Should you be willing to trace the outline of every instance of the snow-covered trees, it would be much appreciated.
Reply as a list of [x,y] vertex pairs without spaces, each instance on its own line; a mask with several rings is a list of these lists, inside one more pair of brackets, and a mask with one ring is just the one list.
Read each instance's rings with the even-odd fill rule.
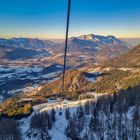
[[66,120],[69,120],[70,118],[70,112],[69,108],[66,108],[65,113]]
[[21,134],[20,129],[17,125],[15,120],[11,119],[1,119],[0,122],[0,140],[21,140]]
[[[139,100],[140,102],[140,96],[136,89],[135,90],[136,86],[134,89],[129,89],[126,91],[122,91],[119,93],[112,95],[105,95],[93,101],[87,101],[87,103],[79,106],[72,117],[67,117],[70,115],[66,115],[66,117],[68,124],[65,130],[66,136],[72,139],[76,137],[78,137],[78,139],[89,140],[133,140],[139,140],[140,138],[140,105]],[[67,109],[66,114],[69,114],[70,110],[69,108],[69,112]]]
[[75,119],[71,117],[68,122],[68,124],[65,130],[65,133],[67,137],[72,139],[73,140],[80,140],[80,137],[77,126],[74,120]]
[[[91,99],[87,99],[87,102],[83,101],[76,101],[77,106],[73,106],[69,108],[68,104],[60,108],[56,108],[56,110],[52,109],[52,110],[35,114],[31,117],[29,137],[33,137],[37,139],[50,140],[51,138],[49,134],[51,134],[53,139],[56,131],[58,130],[57,136],[62,133],[64,139],[73,140],[139,140],[140,136],[140,97],[139,92],[135,89],[129,89],[125,91],[121,91],[118,93],[110,95],[103,95],[96,98]],[[64,126],[63,124],[64,121]]]
[[140,108],[137,106],[136,106],[133,111],[132,118],[132,133],[133,131],[132,135],[133,133],[133,138],[136,140],[140,138],[140,109],[139,111]]
[[51,116],[50,116],[52,120],[53,124],[55,121],[55,110],[53,108],[51,111]]
[[52,127],[55,121],[55,111],[53,108],[50,113],[46,112],[39,113],[34,115],[34,116],[31,117],[30,124],[30,130],[28,134],[28,137],[34,137],[38,140],[49,140],[51,139],[51,135],[50,137],[48,130],[50,130]]

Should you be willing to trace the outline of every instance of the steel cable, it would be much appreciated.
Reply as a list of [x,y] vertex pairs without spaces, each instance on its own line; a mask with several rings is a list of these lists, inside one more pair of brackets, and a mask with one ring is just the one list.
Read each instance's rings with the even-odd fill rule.
[[62,84],[62,93],[66,92],[64,90],[65,82],[65,78],[66,64],[67,56],[68,42],[69,28],[70,16],[71,4],[71,0],[68,0],[68,4],[67,17],[66,30],[65,44],[64,53],[64,64],[63,71]]

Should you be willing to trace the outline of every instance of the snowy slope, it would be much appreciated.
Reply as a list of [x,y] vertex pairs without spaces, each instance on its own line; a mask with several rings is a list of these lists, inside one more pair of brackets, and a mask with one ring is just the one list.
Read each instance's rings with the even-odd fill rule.
[[[99,94],[99,97],[98,95],[94,98],[90,99],[86,99],[77,101],[59,100],[61,99],[55,100],[49,100],[48,103],[38,105],[34,106],[34,113],[29,117],[21,120],[20,122],[25,122],[19,127],[21,127],[22,133],[22,138],[28,140],[36,140],[36,138],[29,138],[26,136],[28,131],[29,131],[29,123],[30,119],[34,114],[35,112],[39,113],[44,112],[48,112],[53,109],[55,109],[56,115],[55,113],[56,119],[56,120],[54,124],[49,132],[50,135],[52,140],[71,140],[70,138],[66,137],[65,132],[65,128],[66,128],[68,124],[68,120],[66,120],[66,118],[65,114],[66,108],[69,108],[70,114],[72,115],[77,112],[77,108],[82,105],[83,106],[88,102],[95,102],[97,98],[104,96],[102,95],[104,94]],[[100,135],[99,137],[98,133],[91,133],[89,126],[91,118],[92,118],[92,113],[90,114],[85,115],[84,120],[85,120],[84,127],[81,133],[80,134],[81,137],[84,137],[85,133],[88,133],[88,139],[93,140],[99,140]],[[99,112],[99,118],[97,119],[102,120],[102,121],[104,128],[104,136],[105,140],[108,140],[108,133],[112,134],[114,132],[108,132],[107,127],[110,123],[112,123],[115,118],[114,114],[111,113],[109,116],[102,112]],[[122,114],[122,123],[123,125],[128,121],[133,119],[132,116],[133,113],[135,109],[136,108],[132,107],[125,113],[127,114]],[[131,127],[131,122],[127,122],[127,127]],[[128,137],[128,140],[134,140],[130,137]],[[121,116],[118,114],[115,115],[119,118]],[[117,128],[115,134],[119,133]],[[109,122],[107,122],[108,120],[109,118]],[[125,119],[126,117],[127,119],[127,120]],[[119,138],[116,139],[119,140]],[[91,93],[94,94],[96,93]],[[61,116],[60,114],[61,111]],[[76,121],[75,123],[77,123]]]
[[[37,113],[41,112],[40,113],[44,111],[48,111],[48,112],[53,109],[55,109],[56,113],[56,121],[54,125],[50,131],[49,132],[52,137],[52,140],[58,140],[58,137],[61,140],[66,140],[67,138],[64,133],[64,131],[67,125],[67,121],[65,117],[65,109],[68,108],[70,109],[71,114],[76,111],[77,107],[81,105],[81,104],[85,104],[86,103],[88,99],[83,100],[79,101],[75,101],[61,100],[57,99],[59,100],[53,100],[51,101],[50,99],[49,103],[42,104],[34,106],[34,110],[33,114],[29,117],[22,119],[19,121],[21,124],[20,129],[21,127],[22,134],[22,138],[28,140],[36,140],[34,139],[30,139],[26,136],[29,129],[30,118],[36,113]],[[60,112],[62,112],[62,115],[59,115]]]

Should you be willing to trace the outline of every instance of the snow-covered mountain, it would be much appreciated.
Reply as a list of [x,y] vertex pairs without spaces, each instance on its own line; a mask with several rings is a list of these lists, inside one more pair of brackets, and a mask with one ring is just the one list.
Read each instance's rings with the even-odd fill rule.
[[0,50],[1,50],[0,54],[0,58],[3,59],[13,60],[22,59],[29,59],[40,56],[39,57],[39,58],[41,57],[48,56],[51,47],[53,49],[57,47],[57,44],[52,42],[53,41],[45,40],[36,39],[28,38],[14,38],[8,39],[0,38]]
[[[90,34],[86,35],[82,35],[77,37],[73,37],[69,38],[68,43],[68,55],[67,64],[73,66],[79,66],[84,65],[88,63],[99,63],[103,61],[103,62],[109,59],[111,59],[118,56],[123,53],[129,50],[129,46],[126,42],[119,39],[114,36],[103,36],[99,35]],[[31,59],[35,62],[36,60],[36,63],[44,63],[49,65],[57,63],[62,65],[63,64],[64,44],[66,43],[58,43],[47,40],[36,39],[26,38],[20,38],[2,39],[1,37],[0,42],[0,46],[6,46],[1,48],[0,57],[3,58],[10,60],[13,60],[12,58],[15,60],[20,59],[24,60],[25,59]],[[7,56],[13,56],[11,57],[13,58],[9,57]],[[30,60],[29,63],[31,62]]]
[[[128,50],[129,50],[129,45],[123,41],[119,39],[114,36],[105,36],[90,34],[86,35],[82,35],[77,37],[73,37],[69,38],[68,45],[68,53],[69,53],[75,57],[75,59],[77,62],[81,61],[81,64],[89,62],[89,63],[93,62],[92,63],[98,62],[105,61],[112,58],[116,57],[125,52]],[[81,55],[85,57],[84,58],[82,57],[81,56]],[[64,47],[64,42],[63,45]],[[79,56],[79,60],[78,58]]]
[[108,35],[110,36],[93,35],[95,34],[89,34],[87,35],[82,35],[78,37],[73,37],[69,39],[69,46],[76,46],[76,45],[80,47],[88,47],[92,49],[101,49],[103,47],[108,47],[113,48],[119,46],[121,46],[125,48],[128,48],[128,45],[123,41],[119,39],[114,36]]
[[0,38],[0,44],[3,45],[14,47],[26,48],[35,49],[39,49],[44,48],[51,47],[55,45],[57,45],[51,41],[47,40],[42,40],[35,38],[36,39],[28,38],[14,38],[8,39]]

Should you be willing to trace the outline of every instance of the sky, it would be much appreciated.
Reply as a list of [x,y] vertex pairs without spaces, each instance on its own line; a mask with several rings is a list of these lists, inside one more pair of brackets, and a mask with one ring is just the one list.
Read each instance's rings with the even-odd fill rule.
[[[65,36],[66,21],[67,9],[67,4],[68,0],[0,0],[0,37],[8,38],[13,37],[29,37],[33,38],[54,39],[63,39]],[[85,34],[89,34],[94,33],[92,34],[107,35],[114,35],[118,37],[129,38],[140,38],[140,0],[72,0],[71,6],[70,29],[69,36],[77,36]]]

